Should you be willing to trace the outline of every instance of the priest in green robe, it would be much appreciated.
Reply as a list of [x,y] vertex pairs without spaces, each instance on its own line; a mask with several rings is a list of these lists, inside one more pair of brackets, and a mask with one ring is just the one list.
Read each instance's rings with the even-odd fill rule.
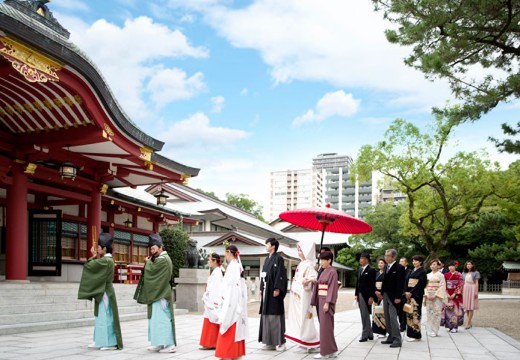
[[144,269],[135,293],[134,298],[139,304],[147,304],[149,324],[148,329],[148,339],[152,345],[147,350],[155,352],[175,352],[175,331],[172,292],[170,281],[172,277],[173,267],[172,262],[168,254],[164,249],[162,238],[159,234],[150,234],[148,247],[151,255],[145,258],[145,264]]
[[113,285],[114,269],[114,262],[112,256],[112,249],[113,239],[111,234],[102,232],[99,236],[97,248],[91,248],[92,257],[88,259],[84,266],[78,293],[78,299],[95,300],[94,314],[95,316],[95,323],[93,339],[93,343],[88,346],[90,349],[111,350],[122,349],[123,345],[118,310],[116,297]]

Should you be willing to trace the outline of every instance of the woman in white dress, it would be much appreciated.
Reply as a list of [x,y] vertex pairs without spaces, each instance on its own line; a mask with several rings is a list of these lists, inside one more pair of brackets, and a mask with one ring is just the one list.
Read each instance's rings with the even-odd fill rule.
[[285,334],[286,339],[291,341],[299,345],[300,349],[307,351],[320,346],[319,335],[315,325],[315,320],[316,316],[314,307],[310,305],[312,295],[313,285],[317,277],[317,273],[314,267],[316,263],[316,251],[314,242],[300,242],[297,244],[298,254],[301,260],[296,270],[291,286],[289,301],[289,305],[287,326]]

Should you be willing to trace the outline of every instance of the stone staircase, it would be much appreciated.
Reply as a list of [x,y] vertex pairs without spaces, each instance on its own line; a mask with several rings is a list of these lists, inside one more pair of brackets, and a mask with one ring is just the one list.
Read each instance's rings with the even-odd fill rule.
[[[44,282],[18,283],[0,282],[0,335],[12,334],[45,330],[92,325],[94,324],[94,317],[93,313],[94,301],[78,300],[77,296],[79,283],[58,283]],[[127,284],[114,284],[121,321],[145,319],[147,314],[145,305],[137,304],[133,297],[137,285]]]

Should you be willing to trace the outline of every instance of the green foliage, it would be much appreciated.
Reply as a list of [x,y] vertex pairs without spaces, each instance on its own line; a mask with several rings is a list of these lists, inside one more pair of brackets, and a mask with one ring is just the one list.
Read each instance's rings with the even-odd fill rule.
[[173,278],[179,277],[179,269],[185,265],[185,252],[187,247],[187,243],[189,239],[189,234],[185,232],[185,231],[178,227],[168,227],[170,228],[165,228],[159,232],[160,236],[162,237],[165,249],[172,260],[173,265],[172,286],[173,284]]
[[520,253],[513,243],[498,244],[490,243],[481,245],[473,250],[469,250],[468,253],[470,257],[475,263],[475,265],[483,277],[488,277],[498,272],[502,263],[505,261],[516,261],[520,260]]
[[[518,64],[520,53],[519,41],[520,27],[520,0],[465,0],[461,1],[445,0],[372,0],[376,10],[383,12],[385,18],[398,26],[386,32],[387,39],[392,43],[412,47],[412,52],[405,60],[406,64],[423,72],[427,78],[443,78],[447,79],[454,94],[464,101],[464,105],[456,110],[460,121],[475,121],[501,103],[517,99],[520,95],[520,76]],[[507,139],[496,143],[502,151],[520,154],[520,141]],[[478,67],[485,74],[479,78],[474,78],[474,73],[468,71]],[[520,121],[515,130],[506,124],[502,125],[513,130],[506,135],[517,135],[520,128]],[[452,110],[438,110],[439,112]]]
[[[486,160],[486,155],[474,152],[468,153],[460,152],[443,162],[443,151],[456,122],[437,116],[430,133],[421,133],[417,127],[402,119],[395,120],[385,134],[385,139],[374,146],[366,145],[362,147],[352,170],[361,180],[368,179],[373,171],[381,172],[395,189],[407,195],[405,212],[400,218],[400,235],[413,239],[420,238],[430,257],[444,256],[452,235],[464,227],[468,223],[477,219],[482,209],[496,202],[495,192],[499,185],[495,182],[500,179],[496,167]],[[420,250],[420,246],[416,248],[409,251]]]
[[258,204],[255,200],[249,198],[249,196],[245,194],[240,194],[226,193],[226,202],[231,205],[235,206],[241,209],[250,213],[260,220],[266,222],[262,215],[263,207]]

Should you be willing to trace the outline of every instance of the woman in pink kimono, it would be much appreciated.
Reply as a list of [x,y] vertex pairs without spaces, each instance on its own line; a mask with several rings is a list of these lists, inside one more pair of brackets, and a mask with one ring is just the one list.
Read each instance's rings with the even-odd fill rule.
[[332,267],[333,255],[331,251],[325,251],[320,256],[320,266],[324,269],[316,283],[313,290],[313,295],[311,305],[316,306],[319,312],[320,324],[320,353],[314,356],[315,359],[328,358],[333,358],[337,356],[338,349],[334,335],[334,322],[335,306],[338,295],[338,277],[336,269]]
[[297,244],[298,254],[301,260],[296,270],[291,286],[289,301],[289,305],[287,326],[285,334],[286,339],[298,344],[302,350],[308,351],[320,345],[318,333],[315,324],[315,312],[310,303],[313,292],[312,284],[316,281],[317,273],[314,267],[316,262],[315,249],[315,242],[300,242]]

